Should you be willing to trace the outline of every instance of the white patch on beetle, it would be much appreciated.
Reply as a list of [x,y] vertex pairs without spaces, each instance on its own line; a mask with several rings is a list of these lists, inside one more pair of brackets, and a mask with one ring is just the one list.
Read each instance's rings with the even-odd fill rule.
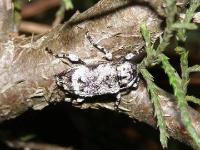
[[73,61],[78,61],[80,59],[76,56],[78,55],[73,54],[69,54],[69,59]]
[[136,54],[130,53],[126,55],[125,58],[127,60],[131,60],[135,55]]

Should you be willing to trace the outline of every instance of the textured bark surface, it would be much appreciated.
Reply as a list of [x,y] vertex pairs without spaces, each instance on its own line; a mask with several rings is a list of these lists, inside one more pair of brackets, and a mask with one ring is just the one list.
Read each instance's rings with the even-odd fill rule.
[[[154,11],[151,6],[156,9],[161,7],[162,1],[157,1],[149,5],[145,2],[137,3],[131,0],[102,0],[93,7],[80,14],[78,12],[66,23],[57,27],[43,35],[28,38],[20,37],[13,37],[5,42],[1,42],[0,57],[0,122],[16,117],[30,108],[40,110],[52,102],[57,102],[62,101],[65,95],[63,91],[59,90],[55,84],[54,75],[70,67],[61,61],[48,54],[45,50],[46,47],[51,48],[55,54],[62,51],[67,52],[72,52],[88,63],[97,63],[102,60],[102,53],[93,48],[85,36],[85,33],[88,31],[100,45],[103,45],[113,53],[116,58],[130,51],[140,49],[144,46],[144,42],[139,31],[140,23],[145,22],[152,34],[152,38],[156,39],[162,32],[160,25],[162,21],[158,14],[158,11]],[[132,118],[135,118],[152,126],[156,127],[156,121],[153,113],[153,109],[145,84],[141,81],[138,89],[129,93],[128,95],[122,96],[123,100],[120,106],[121,110]],[[165,117],[170,136],[188,144],[195,148],[195,146],[185,130],[181,121],[180,114],[173,96],[160,89],[158,95],[161,99],[161,104]],[[95,108],[104,107],[113,110],[113,106],[114,102],[110,102],[106,100],[100,103],[84,103],[80,108],[85,109],[89,107]],[[194,126],[200,135],[200,116],[198,112],[189,107],[189,109]]]

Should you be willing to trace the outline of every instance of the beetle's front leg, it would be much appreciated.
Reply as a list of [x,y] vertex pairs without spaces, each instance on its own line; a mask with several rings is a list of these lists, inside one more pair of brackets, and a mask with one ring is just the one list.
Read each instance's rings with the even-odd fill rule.
[[86,63],[82,60],[76,55],[71,53],[72,54],[63,53],[63,52],[58,54],[54,54],[51,49],[47,48],[45,50],[49,53],[53,55],[53,56],[57,58],[61,58],[66,59],[73,63],[77,63],[84,64]]

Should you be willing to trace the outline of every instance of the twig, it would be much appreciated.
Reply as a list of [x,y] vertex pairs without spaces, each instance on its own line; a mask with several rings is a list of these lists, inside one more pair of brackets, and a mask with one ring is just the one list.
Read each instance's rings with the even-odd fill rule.
[[19,30],[19,31],[24,32],[30,33],[41,34],[47,32],[51,30],[51,26],[43,24],[35,23],[33,22],[23,21],[20,23]]

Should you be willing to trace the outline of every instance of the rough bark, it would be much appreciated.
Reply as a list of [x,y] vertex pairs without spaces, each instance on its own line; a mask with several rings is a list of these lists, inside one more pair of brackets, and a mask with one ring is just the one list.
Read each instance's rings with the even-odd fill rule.
[[[45,51],[46,46],[51,49],[56,53],[63,51],[68,52],[72,52],[88,63],[101,61],[103,55],[91,46],[85,35],[87,31],[102,45],[111,50],[116,58],[130,51],[140,49],[144,46],[144,42],[139,31],[140,23],[145,21],[152,34],[152,38],[155,39],[160,35],[162,31],[160,27],[162,20],[153,8],[157,8],[161,6],[156,4],[152,7],[146,3],[129,0],[102,0],[97,4],[81,14],[77,13],[66,23],[55,28],[51,31],[43,35],[29,38],[19,37],[13,37],[7,41],[1,42],[0,57],[0,122],[16,117],[30,108],[37,109],[41,109],[48,105],[48,103],[62,101],[65,95],[62,90],[58,89],[55,84],[54,75],[70,67],[60,60],[55,58]],[[120,106],[121,110],[132,118],[135,118],[156,128],[156,121],[154,117],[152,104],[149,98],[145,83],[141,81],[138,89],[123,96],[123,100]],[[195,148],[195,145],[187,133],[181,121],[179,109],[177,107],[174,96],[160,89],[158,95],[161,99],[161,104],[165,117],[170,136],[188,144]],[[106,100],[100,103],[97,99],[94,103],[83,103],[81,107],[83,109],[90,107],[95,108],[104,107],[113,110],[113,106],[114,102],[110,102]],[[200,135],[200,114],[189,106],[189,110],[193,124]]]

